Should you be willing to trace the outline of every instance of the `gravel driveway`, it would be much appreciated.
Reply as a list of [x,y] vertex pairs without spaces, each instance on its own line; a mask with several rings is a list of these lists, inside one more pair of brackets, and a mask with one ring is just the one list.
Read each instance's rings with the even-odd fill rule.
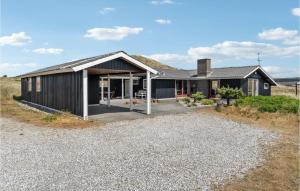
[[269,144],[276,138],[275,134],[261,128],[256,128],[213,116],[194,113],[163,116],[152,118],[111,123],[101,128],[71,129],[56,129],[41,127],[37,127],[4,118],[1,119],[1,159],[0,190],[7,190],[198,190],[207,190],[212,183],[220,184],[233,176],[239,176],[262,162],[263,145]]

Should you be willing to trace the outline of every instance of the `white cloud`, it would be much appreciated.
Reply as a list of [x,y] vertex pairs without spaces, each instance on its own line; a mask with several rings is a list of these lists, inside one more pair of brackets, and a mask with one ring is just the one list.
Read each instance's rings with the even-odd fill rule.
[[292,14],[296,16],[300,16],[300,8],[296,8],[292,9]]
[[283,42],[283,44],[288,45],[300,45],[300,37],[299,36],[295,36],[295,37],[289,39],[285,39]]
[[57,48],[36,48],[38,49],[34,49],[33,52],[40,54],[52,54],[56,55],[61,54],[64,50],[65,49]]
[[295,46],[283,47],[265,43],[260,43],[248,41],[225,41],[211,46],[207,46],[193,47],[188,49],[186,54],[177,54],[167,53],[147,55],[149,57],[167,64],[175,64],[195,63],[197,59],[204,58],[211,58],[215,61],[221,61],[227,59],[246,59],[255,60],[257,57],[257,53],[259,52],[265,57],[279,57],[298,56],[300,53],[300,46]]
[[155,1],[151,1],[151,4],[157,5],[162,4],[174,4],[174,1],[172,0],[153,0]]
[[296,30],[289,30],[279,27],[278,28],[266,30],[258,34],[258,35],[260,39],[269,40],[281,40],[283,44],[288,45],[296,45],[300,44],[300,38],[298,35],[298,31]]
[[126,37],[130,35],[134,35],[138,34],[143,31],[143,28],[137,27],[133,28],[127,27],[123,27],[117,26],[113,28],[94,28],[87,30],[87,32],[84,36],[84,37],[89,38],[93,38],[97,40],[121,40]]
[[13,33],[9,36],[4,36],[0,37],[0,46],[8,45],[15,46],[21,46],[27,43],[31,42],[31,37],[26,35],[26,33],[24,32],[20,32],[18,33]]
[[115,11],[115,8],[110,7],[106,7],[104,8],[103,8],[98,12],[102,15],[104,15],[112,12]]
[[161,62],[164,63],[170,64],[187,63],[191,63],[193,62],[191,58],[187,55],[174,54],[168,53],[164,53],[166,54],[159,54],[145,55],[145,56]]
[[167,19],[158,19],[154,21],[157,22],[157,23],[167,25],[165,24],[170,24],[173,22],[171,20]]
[[1,77],[3,75],[14,76],[23,73],[27,72],[35,68],[37,68],[38,65],[35,63],[22,63],[24,64],[16,63],[0,63],[0,73]]
[[287,30],[280,27],[278,28],[266,30],[258,34],[258,35],[260,39],[269,40],[282,40],[289,39],[295,37],[298,33],[298,31],[296,30]]
[[282,68],[277,66],[263,66],[263,69],[267,72],[271,74],[274,74],[282,72]]
[[286,67],[272,66],[262,66],[264,70],[274,76],[299,76],[300,73],[299,68],[290,68]]
[[190,48],[187,54],[194,58],[210,57],[222,59],[226,58],[243,59],[252,59],[257,57],[258,52],[265,56],[286,56],[299,55],[299,50],[300,50],[298,46],[285,47],[281,47],[270,44],[264,43],[260,43],[248,41],[224,41],[224,42],[216,44],[210,47],[200,47]]

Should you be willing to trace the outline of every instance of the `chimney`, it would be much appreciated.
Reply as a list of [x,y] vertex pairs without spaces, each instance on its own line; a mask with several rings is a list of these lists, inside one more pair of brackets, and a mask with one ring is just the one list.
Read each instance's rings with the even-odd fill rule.
[[212,69],[211,71],[211,59],[198,59],[197,62],[197,74],[200,76],[207,76],[210,72],[211,74]]

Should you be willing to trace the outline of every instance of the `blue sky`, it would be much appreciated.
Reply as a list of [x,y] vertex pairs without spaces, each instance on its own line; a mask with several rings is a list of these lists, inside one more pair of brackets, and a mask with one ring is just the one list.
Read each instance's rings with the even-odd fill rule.
[[222,1],[202,0],[192,0],[186,1],[180,0],[129,0],[125,1],[99,0],[90,0],[86,1],[78,0],[61,1],[57,0],[29,0],[25,1],[9,0],[1,0],[1,25],[0,46],[1,50],[0,75],[7,74],[11,76],[22,74],[36,69],[69,61],[119,50],[123,50],[130,54],[144,55],[176,67],[188,69],[195,68],[197,58],[212,57],[213,67],[221,67],[251,65],[257,64],[257,52],[261,52],[262,66],[275,77],[299,76],[299,55],[300,49],[299,24],[300,12],[298,0],[253,0],[249,1],[231,0]]

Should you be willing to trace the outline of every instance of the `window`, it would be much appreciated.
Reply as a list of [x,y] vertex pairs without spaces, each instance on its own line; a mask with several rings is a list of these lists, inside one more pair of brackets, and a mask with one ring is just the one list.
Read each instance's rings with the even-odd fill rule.
[[264,83],[264,89],[269,89],[269,83]]
[[133,79],[133,85],[139,85],[139,80],[137,79]]
[[28,78],[28,82],[27,80],[28,84],[28,85],[27,88],[28,86],[28,91],[31,92],[32,90],[32,78]]
[[147,80],[145,79],[143,79],[143,89],[147,89]]
[[41,87],[40,76],[39,76],[37,77],[36,78],[36,92],[40,92],[41,91]]
[[219,81],[217,80],[213,80],[211,83],[212,89],[217,90],[217,89],[219,86]]
[[[107,80],[103,80],[103,87],[108,87],[108,81]],[[99,87],[101,87],[102,81],[100,79],[99,83]]]

